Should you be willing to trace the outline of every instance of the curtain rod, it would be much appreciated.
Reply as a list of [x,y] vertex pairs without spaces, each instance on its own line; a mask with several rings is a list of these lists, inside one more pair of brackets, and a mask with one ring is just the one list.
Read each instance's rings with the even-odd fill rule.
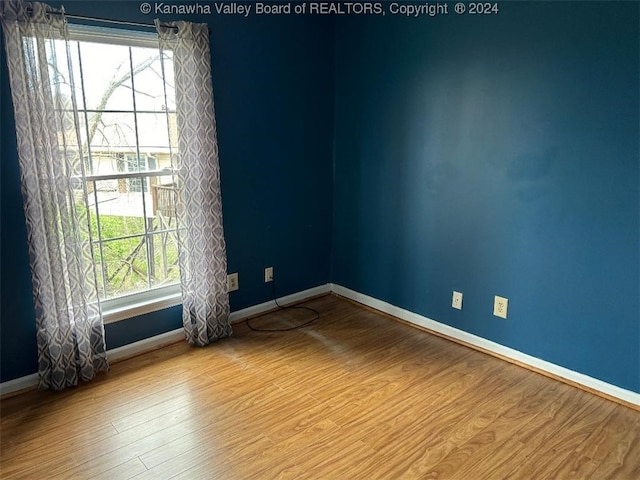
[[[125,25],[143,27],[151,28],[155,28],[155,24],[136,22],[127,21],[110,19],[97,17],[91,17],[79,15],[68,14],[64,13],[65,17],[74,19],[101,22],[108,23]],[[166,26],[173,29],[177,27],[172,27]]]
[[[156,25],[151,23],[134,22],[121,20],[117,20],[98,17],[93,17],[81,15],[67,14],[66,12],[54,11],[50,11],[46,13],[49,14],[61,15],[67,18],[99,22],[132,26],[144,27],[149,28],[156,28]],[[170,29],[178,30],[177,27],[164,24],[160,22],[160,25]],[[29,13],[33,13],[33,9],[29,7],[27,10]]]

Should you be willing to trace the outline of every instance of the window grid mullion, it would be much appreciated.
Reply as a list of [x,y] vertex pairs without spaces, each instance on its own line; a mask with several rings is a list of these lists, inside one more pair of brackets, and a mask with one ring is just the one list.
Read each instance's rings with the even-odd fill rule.
[[[92,243],[96,244],[100,243],[105,244],[103,243],[108,243],[116,240],[120,240],[138,237],[142,237],[146,235],[143,231],[142,233],[137,233],[126,235],[114,237],[107,238],[100,240],[93,240]],[[171,233],[176,232],[179,230],[183,230],[185,229],[172,228],[166,229],[156,230],[149,233],[152,236],[167,233]]]
[[[104,253],[102,237],[101,223],[99,209],[99,202],[97,192],[97,182],[93,180],[93,190],[95,210],[96,220],[96,226],[98,238],[97,242],[99,246],[100,260],[101,274],[103,281],[103,295],[106,299],[108,295],[107,288],[107,280],[106,267],[104,261]],[[91,207],[87,204],[87,208],[89,211],[89,216],[92,213],[90,209]]]
[[[107,286],[107,280],[106,267],[104,263],[104,252],[102,242],[102,235],[99,211],[99,202],[97,192],[97,181],[92,181],[96,220],[96,228],[97,232],[100,260],[100,275],[102,279],[102,298],[106,299],[108,295]],[[93,160],[92,156],[89,123],[89,118],[85,109],[83,113],[84,121],[84,125],[86,132],[86,148],[89,165],[89,170],[93,175]],[[78,56],[78,67],[80,75],[80,83],[83,105],[86,109],[87,104],[85,86],[84,73],[82,61],[82,50],[80,46],[80,42],[77,42]],[[87,203],[86,207],[88,212],[90,225],[91,225],[91,206]],[[82,161],[84,162],[84,154],[81,150]]]
[[[78,109],[79,112],[82,111],[89,113],[114,113],[118,114],[127,113],[134,113],[133,109],[129,110],[105,109],[100,110],[87,108],[82,109]],[[138,110],[138,113],[161,114],[165,113],[165,110]],[[72,109],[66,109],[62,108],[64,109],[59,109],[60,112],[72,113],[75,111]],[[177,113],[172,110],[168,113]]]
[[[145,237],[146,234],[143,232],[139,233],[137,233],[126,235],[114,237],[106,238],[99,241],[102,244],[108,244],[108,243],[116,241],[129,239],[134,238],[141,238]],[[93,243],[98,243],[98,241],[97,241]]]
[[[147,275],[147,284],[148,288],[152,288],[152,274],[153,266],[151,257],[153,248],[150,243],[151,239],[149,231],[149,222],[153,222],[152,218],[150,219],[147,213],[145,186],[146,178],[141,176],[139,178],[141,189],[141,194],[143,210],[143,220],[146,245]],[[133,52],[131,47],[129,47],[129,63],[131,75],[131,90],[133,109],[134,121],[135,143],[137,159],[137,171],[140,172],[141,160],[139,136],[139,131],[138,116],[136,100],[135,71],[133,65]],[[147,166],[145,157],[145,165]],[[149,187],[151,182],[149,181]]]

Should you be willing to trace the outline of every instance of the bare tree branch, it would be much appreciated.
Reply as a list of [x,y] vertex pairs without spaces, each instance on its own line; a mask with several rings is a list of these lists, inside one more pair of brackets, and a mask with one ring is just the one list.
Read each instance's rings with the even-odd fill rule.
[[115,91],[121,86],[135,75],[150,67],[153,63],[160,59],[162,54],[158,54],[135,66],[133,70],[129,69],[123,74],[119,76],[118,75],[120,68],[118,68],[107,88],[103,93],[96,109],[97,111],[89,128],[89,134],[87,146],[91,144],[99,124],[101,123],[103,112],[109,100]]

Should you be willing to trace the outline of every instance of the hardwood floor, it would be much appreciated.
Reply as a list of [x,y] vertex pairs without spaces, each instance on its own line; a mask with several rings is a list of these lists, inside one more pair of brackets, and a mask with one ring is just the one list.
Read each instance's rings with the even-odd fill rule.
[[[319,321],[304,329],[282,333],[256,333],[239,324],[233,337],[200,349],[181,343],[113,365],[110,372],[85,385],[61,393],[31,392],[1,401],[1,478],[208,479],[414,479],[640,479],[640,412],[402,324],[334,296],[324,296],[308,303],[322,313]],[[278,312],[253,323],[260,326],[284,326],[293,318],[309,318],[307,311]]]

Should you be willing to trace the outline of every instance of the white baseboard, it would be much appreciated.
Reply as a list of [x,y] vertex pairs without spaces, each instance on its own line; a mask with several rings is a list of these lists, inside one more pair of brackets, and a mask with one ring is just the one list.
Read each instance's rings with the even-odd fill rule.
[[[277,299],[278,304],[283,305],[298,303],[306,299],[331,292],[331,284],[326,284],[281,297]],[[230,318],[231,324],[236,323],[240,320],[267,312],[268,311],[277,308],[276,301],[273,300],[266,302],[237,311],[231,313]]]
[[640,393],[633,392],[586,375],[540,359],[453,327],[436,321],[369,296],[332,283],[331,290],[337,294],[382,312],[450,338],[479,348],[501,357],[505,357],[518,363],[526,365],[532,368],[566,380],[570,383],[578,384],[630,404],[640,407]]
[[[150,351],[179,341],[185,338],[184,330],[181,328],[106,351],[109,362],[114,362]],[[38,383],[38,373],[27,375],[0,384],[0,397],[9,394],[36,387]],[[331,284],[326,284],[278,298],[277,300],[280,305],[285,305],[293,303],[297,303],[309,298],[331,292]],[[269,311],[277,307],[273,300],[230,313],[230,323],[236,323],[245,318]]]
[[180,328],[174,330],[115,348],[107,351],[108,362],[113,363],[128,358],[175,343],[185,339],[184,329]]
[[[479,348],[500,357],[504,357],[532,368],[566,380],[570,383],[574,383],[640,407],[640,394],[619,387],[532,356],[445,324],[436,321],[369,296],[338,285],[327,284],[278,298],[278,303],[284,305],[299,302],[312,297],[332,292],[400,319],[450,338]],[[150,351],[184,339],[183,329],[181,328],[107,351],[109,362],[114,362]],[[36,387],[38,382],[38,374],[33,374],[0,383],[0,396]],[[230,313],[230,322],[237,323],[243,319],[277,308],[273,300]]]
[[21,377],[1,383],[0,384],[0,397],[5,395],[24,390],[32,389],[38,385],[39,377],[37,373],[36,373]]

